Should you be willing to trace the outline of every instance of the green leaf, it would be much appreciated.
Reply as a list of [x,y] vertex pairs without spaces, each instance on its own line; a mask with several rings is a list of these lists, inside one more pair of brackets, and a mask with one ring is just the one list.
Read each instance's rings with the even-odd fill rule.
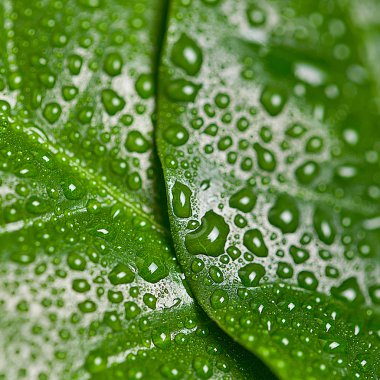
[[171,227],[178,257],[195,296],[208,315],[236,340],[261,358],[282,379],[358,378],[375,379],[379,376],[379,339],[380,174],[379,83],[378,69],[379,45],[379,9],[376,1],[365,1],[358,4],[347,1],[274,1],[195,0],[187,2],[176,0],[172,4],[160,78],[158,147],[166,181]]
[[173,254],[172,243],[165,224],[166,210],[159,194],[157,168],[153,147],[154,77],[160,27],[164,14],[164,2],[153,0],[121,2],[96,0],[64,1],[7,1],[0,4],[1,31],[0,80],[1,85],[0,158],[0,338],[0,379],[105,379],[260,378],[264,379],[273,377],[264,366],[222,332],[201,311],[190,296],[182,273]]

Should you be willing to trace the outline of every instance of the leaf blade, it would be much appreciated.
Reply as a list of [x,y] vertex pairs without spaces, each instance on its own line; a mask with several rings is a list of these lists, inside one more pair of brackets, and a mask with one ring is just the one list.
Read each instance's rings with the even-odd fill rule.
[[[162,66],[157,143],[166,181],[172,232],[178,257],[197,299],[208,314],[230,335],[261,358],[281,378],[322,378],[326,371],[340,378],[360,376],[376,379],[378,368],[376,333],[378,322],[378,299],[372,293],[377,286],[379,232],[376,227],[370,231],[365,227],[369,220],[376,220],[379,210],[379,197],[369,195],[370,189],[378,188],[379,161],[366,162],[365,155],[377,150],[379,135],[375,128],[378,109],[372,100],[377,98],[375,79],[353,76],[352,69],[367,72],[373,63],[361,53],[360,30],[354,35],[357,12],[348,4],[326,6],[323,2],[241,2],[204,0],[187,5],[174,1],[169,20],[169,28]],[[173,59],[185,34],[202,53],[203,64],[199,74],[190,73],[178,58]],[[181,141],[167,137],[172,125],[180,125],[189,139]],[[174,95],[166,89],[171,81],[184,84]],[[199,85],[198,93],[187,99],[181,94]],[[185,204],[189,210],[186,215],[178,213]],[[362,255],[363,244],[369,256]],[[364,13],[369,1],[360,8]],[[189,52],[188,61],[195,62]]]
[[165,224],[165,209],[160,205],[152,136],[152,114],[154,107],[152,80],[157,54],[157,35],[163,12],[162,3],[155,1],[111,2],[82,0],[65,2],[1,2],[0,15],[5,21],[2,25],[1,75],[4,80],[1,96],[0,155],[1,170],[0,233],[1,354],[0,375],[9,378],[107,379],[112,378],[205,378],[226,375],[244,379],[256,373],[258,377],[268,374],[266,368],[246,355],[245,351],[226,337],[204,316],[187,291],[187,285],[172,253],[172,243]]

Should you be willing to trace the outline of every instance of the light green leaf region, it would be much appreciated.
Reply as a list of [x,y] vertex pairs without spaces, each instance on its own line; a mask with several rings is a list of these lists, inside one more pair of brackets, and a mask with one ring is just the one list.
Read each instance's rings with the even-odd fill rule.
[[379,377],[380,168],[379,89],[379,2],[270,0],[266,1],[204,0],[178,1],[172,3],[160,82],[158,147],[165,174],[172,230],[179,259],[196,297],[204,309],[231,336],[266,362],[281,379],[375,379]]
[[80,0],[76,1],[4,1],[0,5],[1,32],[0,79],[1,94],[0,157],[0,379],[143,379],[270,378],[272,374],[252,356],[226,336],[200,311],[189,294],[173,254],[170,237],[165,226],[166,211],[158,197],[157,172],[153,150],[154,70],[164,9],[163,3],[155,0],[127,1]]

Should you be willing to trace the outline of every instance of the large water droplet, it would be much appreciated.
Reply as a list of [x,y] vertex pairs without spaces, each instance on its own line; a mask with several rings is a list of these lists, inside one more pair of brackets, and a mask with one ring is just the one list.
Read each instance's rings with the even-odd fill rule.
[[178,80],[173,80],[168,83],[166,87],[166,93],[169,99],[176,102],[193,102],[195,99],[202,85],[193,84],[195,83],[182,79],[176,79]]
[[258,286],[261,279],[265,274],[266,272],[263,266],[259,264],[251,263],[239,269],[238,274],[244,286],[249,287],[254,287]]
[[314,215],[314,227],[317,233],[320,240],[329,245],[333,243],[335,239],[336,234],[336,230],[334,226],[331,222],[333,220],[331,216],[326,212],[319,208],[317,208]]
[[116,52],[112,52],[107,55],[104,62],[104,71],[109,75],[113,77],[119,75],[121,72],[123,64],[123,62],[122,58],[120,54]]
[[147,99],[153,96],[155,90],[154,83],[154,79],[152,75],[150,74],[145,74],[145,73],[140,75],[136,82],[135,86],[136,90],[142,99]]
[[106,89],[102,91],[101,96],[102,102],[108,114],[112,116],[119,112],[124,108],[125,104],[126,104],[124,99],[120,96],[113,90],[109,89]]
[[187,218],[191,216],[192,212],[190,199],[192,194],[191,190],[185,185],[177,181],[172,188],[172,203],[173,211],[175,215],[181,218]]
[[189,138],[189,134],[188,132],[185,128],[178,124],[171,124],[164,132],[164,137],[167,142],[175,146],[181,146],[185,144],[188,140]]
[[258,229],[254,229],[247,231],[244,235],[243,241],[246,248],[257,256],[261,257],[265,257],[268,256],[268,250],[261,233]]
[[267,171],[271,172],[272,171],[276,168],[276,163],[277,165],[276,159],[273,153],[267,149],[263,148],[260,144],[256,143],[254,145],[255,152],[256,150],[258,164],[261,169]]
[[196,75],[199,71],[201,67],[202,63],[202,52],[198,45],[195,42],[195,41],[184,34],[182,34],[178,41],[174,44],[171,55],[171,58],[174,64],[181,68],[185,70],[187,74],[192,75]]
[[299,211],[297,206],[294,200],[288,196],[284,195],[280,195],[277,199],[273,207],[270,209],[268,218],[271,224],[279,228],[284,233],[289,233],[294,232],[297,230],[299,223]]
[[186,235],[185,242],[186,247],[190,254],[196,255],[203,254],[216,257],[224,253],[224,249],[229,231],[229,227],[222,217],[211,210],[206,213],[201,220],[201,224],[198,229]]
[[230,207],[235,208],[243,212],[247,213],[252,211],[256,203],[257,197],[249,188],[245,187],[240,190],[231,196],[229,203]]
[[135,276],[132,270],[126,264],[120,263],[115,266],[109,274],[108,277],[110,281],[113,285],[125,284],[133,282]]
[[141,132],[133,130],[128,133],[127,138],[125,144],[126,149],[131,152],[144,153],[149,149],[150,145],[148,141],[141,133]]
[[272,116],[276,116],[280,114],[284,107],[286,103],[287,99],[287,95],[285,91],[281,88],[273,87],[268,85],[263,91],[260,100],[266,111]]
[[309,259],[310,255],[310,253],[305,249],[300,248],[293,245],[292,245],[289,250],[290,253],[293,259],[296,264],[300,264],[305,262]]
[[210,298],[210,302],[213,309],[217,310],[223,308],[227,306],[229,302],[229,297],[226,291],[225,291],[221,289],[216,289],[213,293]]
[[338,287],[331,287],[331,294],[338,299],[347,303],[351,304],[362,305],[365,301],[364,297],[361,291],[358,283],[356,277],[350,277],[342,282]]

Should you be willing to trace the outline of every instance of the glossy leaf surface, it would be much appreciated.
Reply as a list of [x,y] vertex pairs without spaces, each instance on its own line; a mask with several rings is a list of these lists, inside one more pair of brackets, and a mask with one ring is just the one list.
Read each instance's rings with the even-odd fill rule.
[[1,30],[0,99],[1,118],[0,136],[0,379],[96,379],[271,378],[270,373],[252,356],[226,336],[198,308],[189,293],[173,254],[170,236],[165,226],[166,210],[159,197],[157,171],[153,148],[154,73],[164,12],[163,3],[155,0],[127,1],[82,0],[78,1],[6,1],[0,3]]
[[197,299],[210,316],[235,339],[260,357],[283,379],[376,379],[379,375],[379,340],[380,174],[379,83],[377,57],[379,57],[379,2],[285,1],[179,0],[172,3],[160,79],[158,146],[166,181],[171,226],[178,257]]

